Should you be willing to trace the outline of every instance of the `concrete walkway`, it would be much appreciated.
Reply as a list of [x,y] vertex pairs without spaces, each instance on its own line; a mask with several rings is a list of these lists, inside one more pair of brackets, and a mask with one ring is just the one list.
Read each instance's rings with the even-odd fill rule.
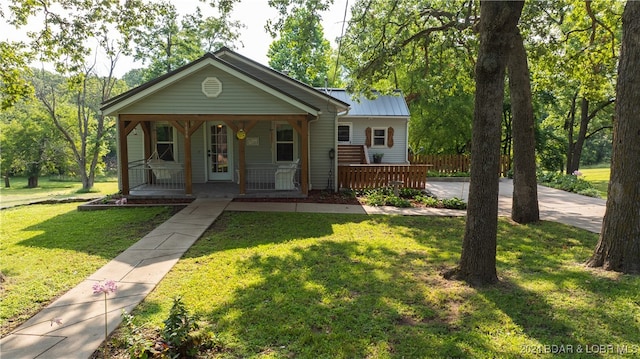
[[[10,359],[22,359],[45,358],[58,359],[89,358],[105,338],[105,330],[104,295],[94,295],[92,288],[94,283],[110,279],[117,282],[118,289],[116,294],[107,297],[108,313],[108,330],[110,334],[120,323],[122,310],[129,312],[146,297],[193,243],[203,234],[229,203],[231,199],[198,199],[151,232],[85,280],[41,311],[0,341],[0,357]],[[62,319],[62,325],[51,322],[57,318]]]
[[[196,200],[151,232],[84,281],[41,311],[0,341],[0,357],[14,359],[79,358],[88,359],[104,340],[104,296],[93,294],[92,287],[94,283],[110,279],[117,282],[118,292],[107,297],[108,313],[107,317],[109,334],[120,324],[122,310],[129,312],[149,294],[188,249],[210,226],[223,211],[317,212],[327,213],[422,215],[463,216],[466,211],[366,206],[300,203],[232,202],[228,199],[202,199]],[[598,233],[604,213],[605,201],[538,186],[541,219],[564,223]],[[468,183],[454,182],[430,182],[427,188],[440,198],[458,197],[466,200],[468,193]],[[500,184],[499,210],[501,215],[509,215],[513,185],[511,180],[502,180]],[[51,322],[58,318],[62,319],[62,325]]]

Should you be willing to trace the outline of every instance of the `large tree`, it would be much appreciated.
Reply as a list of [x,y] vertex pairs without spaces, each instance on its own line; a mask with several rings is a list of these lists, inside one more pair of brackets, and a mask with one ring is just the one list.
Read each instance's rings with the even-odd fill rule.
[[10,108],[6,109],[0,113],[0,141],[2,145],[2,155],[0,159],[0,164],[7,188],[10,184],[9,179],[11,175],[18,174],[26,176],[29,189],[38,186],[39,175],[55,173],[64,173],[67,168],[67,155],[62,137],[55,129],[42,105],[35,98],[29,97],[16,103]]
[[133,29],[131,36],[134,43],[133,50],[134,58],[147,66],[143,71],[143,81],[147,81],[160,76],[186,64],[202,56],[205,52],[217,50],[221,46],[233,47],[232,43],[238,39],[240,30],[243,26],[237,21],[229,21],[229,13],[235,0],[222,0],[217,2],[211,0],[210,5],[218,10],[219,16],[209,16],[205,17],[199,7],[192,13],[181,17],[173,3],[166,1],[156,2],[150,5],[157,17],[151,17],[146,19]]
[[606,209],[601,233],[593,255],[588,262],[589,266],[628,273],[640,273],[640,70],[640,1],[627,1],[623,14],[623,28],[622,47],[618,69],[616,112],[614,127],[613,151]]
[[325,39],[323,29],[318,16],[303,8],[296,8],[286,19],[279,33],[279,38],[270,44],[267,56],[269,57],[269,66],[275,69],[286,73],[297,80],[316,87],[324,86],[329,80],[329,65],[331,50],[329,42]]
[[501,119],[504,92],[505,70],[517,30],[517,26],[524,2],[480,1],[480,42],[476,67],[476,89],[472,138],[471,177],[466,225],[461,256],[458,267],[450,271],[446,276],[464,280],[475,285],[491,284],[497,282],[496,263],[498,200],[498,176],[500,156]]
[[519,31],[513,37],[512,48],[508,62],[509,92],[513,117],[512,126],[513,148],[513,176],[514,186],[511,218],[517,223],[531,223],[539,220],[539,210],[537,192],[536,161],[535,152],[535,124],[532,101],[532,97],[527,56],[522,37]]
[[402,89],[412,114],[410,122],[410,145],[416,152],[437,153],[468,153],[471,135],[471,120],[473,116],[473,99],[474,87],[473,74],[477,49],[477,39],[472,30],[479,18],[475,1],[433,1],[427,2],[415,0],[370,1],[362,0],[354,4],[348,30],[343,38],[342,59],[349,71],[348,88],[354,92],[370,92],[372,88],[383,91]]
[[31,73],[28,64],[31,55],[26,51],[24,43],[0,41],[0,109],[4,110],[12,106],[21,99],[27,98],[33,91],[26,78]]
[[[12,15],[12,24],[17,27],[29,26],[35,30],[29,32],[30,40],[30,48],[37,60],[52,66],[66,81],[58,86],[49,86],[48,81],[41,81],[43,85],[38,88],[36,95],[47,109],[51,120],[64,137],[74,155],[84,191],[93,188],[97,167],[100,160],[101,149],[105,146],[105,135],[111,126],[109,122],[99,111],[99,104],[113,95],[113,91],[116,81],[114,70],[119,57],[127,48],[131,28],[138,25],[141,19],[145,19],[152,15],[149,8],[140,0],[130,0],[123,2],[116,0],[91,1],[73,0],[38,2],[26,0],[12,0],[9,8]],[[73,97],[69,101],[75,108],[71,115],[66,111],[60,111],[63,107],[59,101],[61,93]],[[102,64],[98,63],[97,58],[102,59]],[[39,22],[40,26],[36,26],[34,22]]]
[[545,104],[545,118],[541,127],[547,129],[553,129],[553,137],[559,138],[564,149],[561,155],[564,159],[564,170],[570,174],[579,168],[584,146],[590,138],[595,138],[603,131],[610,131],[614,99],[617,53],[620,35],[619,21],[622,10],[622,2],[593,2],[588,0],[531,1],[524,29],[529,49],[534,87],[532,91],[542,97],[540,102]]

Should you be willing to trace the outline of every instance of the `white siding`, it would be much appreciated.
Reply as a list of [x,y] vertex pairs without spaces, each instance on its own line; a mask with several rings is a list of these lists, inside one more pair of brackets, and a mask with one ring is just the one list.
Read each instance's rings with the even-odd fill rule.
[[127,137],[127,147],[128,161],[131,162],[142,160],[144,160],[144,134],[139,124]]
[[382,119],[368,118],[353,118],[345,117],[339,122],[350,122],[353,124],[352,133],[352,144],[357,145],[364,145],[366,141],[366,133],[365,131],[367,127],[374,128],[383,128],[387,129],[390,127],[394,128],[393,147],[390,148],[386,146],[382,147],[375,146],[368,148],[369,160],[373,162],[372,154],[377,153],[384,153],[383,162],[388,163],[393,163],[402,164],[407,163],[407,150],[408,146],[407,131],[407,127],[408,123],[406,119],[392,119],[386,118]]

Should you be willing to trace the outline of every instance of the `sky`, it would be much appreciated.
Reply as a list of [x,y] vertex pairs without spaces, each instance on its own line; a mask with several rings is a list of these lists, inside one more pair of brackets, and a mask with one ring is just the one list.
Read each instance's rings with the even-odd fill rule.
[[[270,44],[273,40],[264,28],[268,19],[277,19],[277,11],[268,6],[268,0],[242,0],[235,5],[231,16],[232,20],[239,20],[247,27],[242,30],[239,42],[235,44],[235,51],[249,58],[266,65],[268,64],[267,52]],[[337,48],[336,38],[341,35],[344,13],[348,0],[334,0],[334,3],[328,11],[323,14],[323,26],[326,39],[330,41],[333,47]],[[211,15],[212,11],[208,5],[197,0],[171,0],[181,14],[186,14],[194,11],[198,5],[201,9],[204,15]],[[0,19],[0,39],[12,41],[25,41],[27,28],[17,31],[11,26],[7,24],[5,19]],[[142,67],[142,63],[135,63],[131,58],[123,58],[117,63],[116,76],[119,77],[131,69]],[[6,16],[8,14],[6,5],[1,5]],[[351,14],[347,13],[346,22]]]

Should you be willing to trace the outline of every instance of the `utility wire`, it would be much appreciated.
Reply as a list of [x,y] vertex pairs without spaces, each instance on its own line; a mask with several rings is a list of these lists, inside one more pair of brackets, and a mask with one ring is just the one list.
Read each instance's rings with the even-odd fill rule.
[[341,50],[342,42],[344,35],[346,21],[346,17],[348,9],[348,0],[346,0],[345,4],[345,8],[343,17],[341,33],[336,60],[336,66],[334,70],[333,80],[332,83],[335,84],[338,69]]

